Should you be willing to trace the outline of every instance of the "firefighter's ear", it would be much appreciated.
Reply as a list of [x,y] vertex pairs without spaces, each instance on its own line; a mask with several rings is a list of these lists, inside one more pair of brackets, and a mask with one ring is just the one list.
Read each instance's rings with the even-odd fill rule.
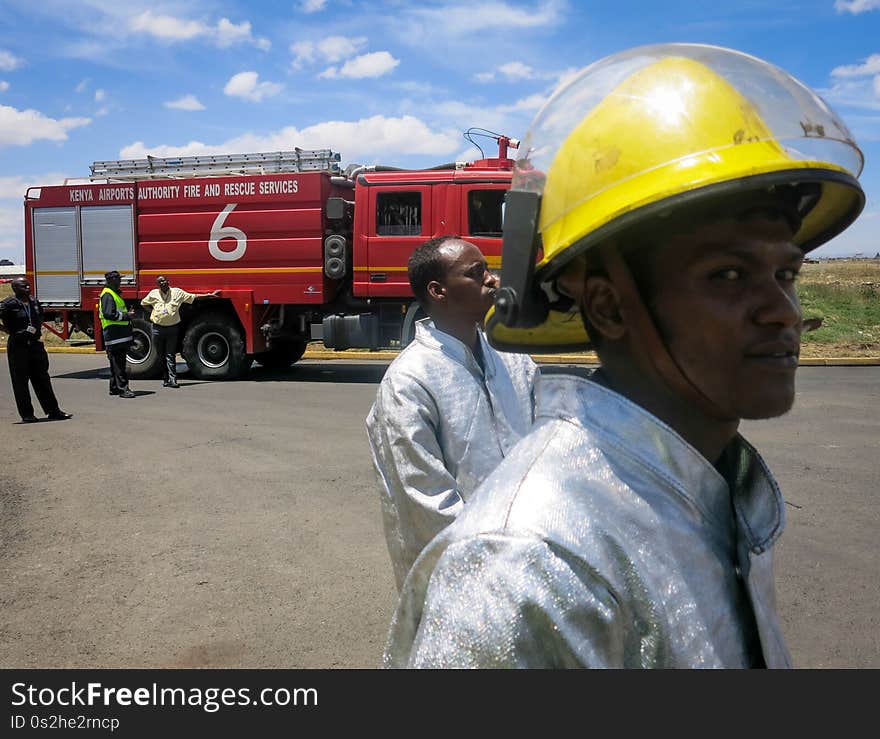
[[433,280],[428,282],[426,289],[427,294],[432,301],[441,302],[445,300],[446,296],[446,289],[439,281]]
[[627,328],[621,309],[621,299],[618,290],[609,278],[602,274],[591,274],[585,278],[581,300],[581,306],[583,311],[593,328],[609,340],[619,340],[626,332]]

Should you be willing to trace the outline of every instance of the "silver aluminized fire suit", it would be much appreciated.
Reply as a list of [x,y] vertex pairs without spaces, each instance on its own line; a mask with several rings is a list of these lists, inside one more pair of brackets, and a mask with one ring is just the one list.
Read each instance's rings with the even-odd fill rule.
[[533,392],[538,369],[528,355],[496,352],[478,330],[485,367],[485,377],[469,348],[425,319],[417,323],[415,338],[391,364],[380,385],[375,402],[365,422],[379,484],[386,537],[398,588],[423,547],[457,516],[466,500],[533,424]]
[[386,647],[386,667],[787,667],[791,663],[776,619],[772,548],[784,528],[783,501],[776,484],[756,451],[738,435],[728,448],[720,465],[732,485],[706,459],[661,421],[627,399],[592,381],[565,376],[543,376],[538,386],[535,428],[483,484],[457,521],[429,544],[415,564],[403,588]]

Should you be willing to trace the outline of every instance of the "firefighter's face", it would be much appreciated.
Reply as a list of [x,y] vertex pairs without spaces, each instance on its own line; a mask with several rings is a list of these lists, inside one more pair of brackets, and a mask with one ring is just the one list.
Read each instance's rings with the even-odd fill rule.
[[440,247],[445,269],[444,279],[438,282],[444,304],[447,311],[480,324],[491,306],[498,286],[498,277],[489,271],[485,257],[475,245],[463,241],[448,241]]
[[791,231],[784,221],[754,218],[744,222],[732,220],[708,224],[672,238],[653,258],[651,311],[660,334],[674,360],[694,385],[732,418],[771,418],[787,412],[794,402],[796,371],[799,357],[802,315],[795,284],[803,259],[803,252],[791,242]]
[[24,278],[17,278],[12,281],[13,294],[20,299],[26,299],[30,294],[30,285],[28,280]]

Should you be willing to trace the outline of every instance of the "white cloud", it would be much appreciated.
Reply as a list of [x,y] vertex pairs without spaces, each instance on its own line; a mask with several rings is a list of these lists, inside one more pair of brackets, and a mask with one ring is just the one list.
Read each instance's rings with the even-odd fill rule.
[[0,258],[8,258],[16,264],[24,264],[23,236],[24,232],[24,210],[20,202],[25,190],[21,190],[16,197],[16,202],[7,204],[0,204]]
[[248,133],[217,145],[209,145],[196,140],[180,146],[168,145],[148,147],[142,142],[136,142],[120,150],[120,158],[144,158],[147,154],[163,157],[288,150],[298,147],[306,149],[329,148],[342,153],[346,161],[371,160],[389,155],[397,157],[410,154],[429,155],[450,155],[458,146],[460,134],[453,130],[435,130],[416,116],[389,117],[379,115],[354,121],[328,121],[300,129],[291,126],[264,135]]
[[540,75],[530,66],[518,61],[514,61],[498,66],[493,71],[479,73],[473,76],[476,81],[484,83],[493,81],[500,76],[510,82],[516,82],[546,77],[546,75]]
[[59,184],[63,184],[65,178],[70,176],[52,172],[45,175],[31,176],[10,176],[0,177],[0,199],[15,199],[19,203],[29,187],[38,187]]
[[558,74],[555,84],[555,89],[558,89],[566,85],[577,77],[583,70],[582,68],[570,67]]
[[401,31],[401,37],[416,45],[426,43],[439,36],[456,37],[486,33],[487,29],[503,29],[504,34],[519,30],[533,29],[554,25],[560,21],[564,3],[560,0],[539,0],[532,9],[501,1],[479,2],[456,2],[437,7],[408,9],[394,27]]
[[401,63],[387,51],[380,51],[362,55],[346,61],[341,68],[331,67],[322,72],[319,76],[323,78],[348,78],[352,79],[377,78],[389,73]]
[[[457,100],[445,100],[433,104],[413,101],[410,106],[421,114],[445,128],[461,132],[472,126],[476,126],[517,138],[522,139],[535,113],[549,100],[549,90],[520,98],[511,104],[483,105]],[[496,145],[487,140],[481,144],[487,153]],[[461,152],[458,158],[469,158],[468,152]]]
[[[554,91],[571,79],[579,72],[575,68],[551,73],[537,75],[553,82],[541,91],[517,99],[511,103],[497,104],[493,106],[476,105],[458,101],[446,101],[431,107],[432,120],[438,120],[451,127],[462,131],[471,126],[478,126],[516,138],[523,138],[529,125],[538,111],[547,103]],[[495,145],[488,143],[489,149]]]
[[4,81],[0,80],[0,93],[6,92],[9,89],[10,85],[7,81]]
[[521,111],[528,112],[537,112],[544,104],[548,100],[548,96],[541,94],[535,94],[521,99],[511,105],[503,106],[499,106],[499,110],[506,112],[517,112]]
[[237,25],[233,23],[228,19],[224,17],[218,22],[216,31],[217,35],[217,42],[219,46],[225,47],[248,40],[252,35],[250,22],[244,21]]
[[874,78],[873,83],[875,95],[880,100],[880,74]]
[[245,71],[237,74],[230,78],[224,88],[224,93],[229,96],[238,97],[255,102],[260,102],[264,99],[278,94],[283,88],[282,84],[265,81],[260,83],[258,73],[253,71]]
[[520,61],[513,61],[498,66],[493,70],[473,75],[475,80],[482,83],[491,82],[500,77],[506,81],[514,83],[529,80],[561,80],[577,71],[573,69],[568,69],[561,71],[540,72],[532,67]]
[[833,77],[846,78],[880,74],[880,54],[873,54],[866,59],[862,64],[839,66],[832,70],[831,74]]
[[[842,107],[872,110],[880,110],[880,94],[878,94],[878,85],[876,81],[880,76],[873,79],[868,78],[854,79],[843,79],[834,83],[831,88],[821,89],[817,91],[828,103],[836,107]],[[852,116],[847,114],[844,120],[850,120]]]
[[301,0],[299,7],[302,12],[309,14],[319,12],[325,8],[327,0]]
[[56,141],[62,141],[67,139],[67,132],[72,129],[86,125],[91,122],[89,118],[71,118],[55,119],[48,117],[33,109],[21,110],[8,106],[0,105],[0,146],[11,145],[27,145],[36,140],[45,139]]
[[835,8],[839,13],[848,12],[855,15],[872,10],[880,8],[880,0],[835,0]]
[[403,81],[395,81],[388,84],[393,88],[402,91],[410,95],[416,95],[420,97],[429,97],[433,99],[438,99],[446,97],[450,94],[448,88],[431,84],[425,80],[407,80]]
[[132,18],[129,23],[129,27],[132,31],[145,33],[165,41],[183,41],[207,34],[209,30],[207,26],[200,22],[181,19],[172,16],[155,14],[148,10]]
[[301,41],[291,44],[290,51],[294,56],[291,64],[295,69],[299,69],[303,64],[312,62],[316,54],[316,43],[309,41]]
[[106,92],[102,89],[97,89],[94,94],[94,98],[95,102],[99,102],[103,101],[106,97]]
[[529,79],[533,79],[537,76],[533,68],[521,62],[515,61],[498,66],[498,71],[509,80],[516,81]]
[[192,94],[187,94],[177,99],[164,102],[164,106],[168,108],[189,111],[197,111],[204,110],[205,106]]
[[267,39],[262,37],[255,39],[252,34],[251,25],[250,21],[244,21],[239,24],[235,24],[225,17],[220,19],[215,29],[214,34],[217,45],[221,48],[225,48],[240,43],[252,43],[261,50],[268,51],[271,47],[271,42]]
[[292,64],[295,70],[301,68],[304,64],[313,62],[317,60],[333,64],[353,56],[367,44],[367,37],[361,37],[330,36],[318,42],[306,41],[301,41],[291,44],[290,50],[294,57]]
[[264,37],[257,38],[253,36],[251,23],[247,20],[237,24],[222,16],[215,26],[198,21],[184,19],[173,16],[157,14],[147,10],[129,20],[129,29],[134,32],[146,34],[166,43],[175,43],[201,38],[209,39],[219,47],[224,48],[243,43],[249,43],[264,51],[271,49],[271,42]]
[[317,45],[317,50],[327,62],[334,63],[346,59],[356,54],[366,45],[367,41],[366,37],[354,37],[332,36],[320,41]]
[[88,86],[90,82],[89,78],[84,78],[75,88],[75,92],[80,93],[84,92]]
[[517,133],[512,131],[510,111],[500,109],[499,107],[475,105],[459,101],[445,101],[429,107],[429,112],[431,120],[441,121],[452,130],[457,131],[460,142],[461,132],[472,126],[478,126],[486,129],[519,137]]
[[5,71],[11,71],[17,68],[23,64],[23,60],[20,58],[5,50],[0,50],[0,70]]
[[49,173],[44,175],[0,177],[0,258],[7,258],[18,264],[24,264],[23,240],[24,228],[24,209],[22,205],[22,199],[29,187],[38,187],[62,184],[69,175],[58,173]]

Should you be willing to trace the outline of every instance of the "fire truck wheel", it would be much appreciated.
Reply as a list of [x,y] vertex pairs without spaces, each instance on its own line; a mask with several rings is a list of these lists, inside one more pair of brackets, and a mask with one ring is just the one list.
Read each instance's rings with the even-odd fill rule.
[[156,379],[162,376],[162,358],[158,354],[152,340],[151,324],[145,317],[140,316],[132,319],[131,323],[133,336],[133,340],[127,352],[127,369],[129,377],[135,379]]
[[272,349],[268,351],[254,356],[255,361],[264,368],[277,370],[281,369],[285,369],[293,365],[302,357],[305,352],[307,344],[305,340],[297,340],[278,341],[274,341]]
[[241,328],[228,316],[216,313],[209,313],[195,319],[188,328],[183,340],[182,353],[192,374],[198,379],[237,379],[245,375],[250,363],[246,354],[244,337]]

